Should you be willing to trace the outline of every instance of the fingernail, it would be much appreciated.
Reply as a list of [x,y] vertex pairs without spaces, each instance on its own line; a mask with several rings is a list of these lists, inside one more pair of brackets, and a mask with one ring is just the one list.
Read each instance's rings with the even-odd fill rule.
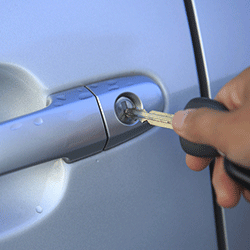
[[221,150],[220,152],[217,148],[218,153],[222,156],[225,157],[226,156],[225,153],[224,154]]
[[189,113],[195,110],[193,109],[185,109],[187,110],[182,110],[177,112],[174,116],[172,122],[172,124],[175,129],[182,130],[183,128],[184,122],[188,114]]

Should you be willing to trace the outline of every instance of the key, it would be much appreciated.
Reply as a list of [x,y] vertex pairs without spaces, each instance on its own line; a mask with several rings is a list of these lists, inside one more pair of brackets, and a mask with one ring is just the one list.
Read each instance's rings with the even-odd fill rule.
[[[149,113],[144,109],[130,108],[125,109],[125,115],[133,119],[138,119],[142,122],[147,121],[149,124],[165,128],[173,129],[172,124],[172,120],[174,115],[157,111],[150,111]],[[225,156],[224,159],[224,167],[228,175],[234,180],[250,191],[250,167],[242,166],[236,164],[232,162]],[[204,144],[193,143],[179,136],[182,149],[188,154],[199,157],[208,157],[213,158],[221,155],[215,148]],[[200,108],[204,107],[216,110],[223,112],[228,112],[228,109],[224,105],[217,101],[206,98],[194,98],[188,102],[184,109],[195,108]]]
[[145,109],[141,109],[133,108],[131,109],[126,109],[125,111],[125,115],[133,119],[139,119],[142,123],[146,121],[150,124],[156,126],[166,128],[173,129],[172,124],[172,119],[174,115],[153,110],[148,113]]

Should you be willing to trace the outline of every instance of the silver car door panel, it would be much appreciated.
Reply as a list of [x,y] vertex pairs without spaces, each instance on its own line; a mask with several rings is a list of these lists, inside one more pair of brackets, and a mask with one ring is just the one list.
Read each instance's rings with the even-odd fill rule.
[[[222,0],[220,1],[211,1],[204,4],[200,1],[194,1],[200,28],[203,43],[203,47],[206,58],[207,68],[210,81],[211,95],[213,99],[220,89],[228,82],[246,68],[250,66],[250,39],[249,30],[250,22],[249,18],[250,12],[249,0],[232,1]],[[249,249],[249,227],[250,223],[249,204],[242,196],[238,205],[232,209],[224,209],[226,225],[225,226],[229,248],[230,250],[234,250],[238,249],[245,250]]]
[[[217,247],[209,171],[205,170],[197,174],[189,169],[185,163],[185,154],[181,148],[178,136],[171,130],[154,127],[125,142],[130,133],[137,124],[123,124],[115,119],[116,114],[104,111],[105,107],[114,111],[118,96],[133,99],[134,95],[122,93],[134,93],[149,112],[152,104],[157,106],[156,110],[173,113],[183,108],[190,99],[199,96],[199,87],[191,39],[184,4],[182,0],[160,1],[145,0],[107,1],[98,0],[88,1],[60,1],[51,0],[47,2],[5,1],[2,6],[0,44],[0,69],[7,63],[11,69],[17,66],[27,71],[37,79],[36,83],[25,89],[24,94],[35,89],[37,94],[30,94],[23,111],[18,106],[12,107],[16,115],[7,117],[2,122],[45,108],[47,96],[86,85],[95,97],[110,137],[105,150],[86,158],[69,164],[61,159],[57,159],[0,176],[1,191],[0,225],[0,250],[15,249],[19,250],[36,249],[150,249],[213,249]],[[139,74],[151,79],[161,91],[156,94],[158,100],[151,103],[142,100],[150,95],[149,90],[145,94],[132,85],[130,91],[123,92],[117,83],[110,84],[112,99],[106,103],[108,96],[91,87],[91,83],[105,82],[109,79],[138,76]],[[14,99],[20,98],[18,91],[4,92]],[[115,129],[119,123],[123,144],[119,142]],[[6,80],[0,87],[13,86],[14,82]],[[24,80],[20,86],[27,86]],[[34,102],[39,99],[39,106]],[[30,109],[24,109],[30,105]]]

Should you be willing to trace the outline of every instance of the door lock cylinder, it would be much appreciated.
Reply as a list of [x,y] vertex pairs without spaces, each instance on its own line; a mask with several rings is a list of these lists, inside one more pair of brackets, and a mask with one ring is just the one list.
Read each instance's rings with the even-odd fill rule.
[[139,119],[134,119],[125,115],[125,110],[129,108],[136,108],[136,106],[133,101],[129,98],[124,96],[119,96],[115,103],[115,112],[117,117],[120,122],[126,125],[130,125],[135,124],[138,120]]

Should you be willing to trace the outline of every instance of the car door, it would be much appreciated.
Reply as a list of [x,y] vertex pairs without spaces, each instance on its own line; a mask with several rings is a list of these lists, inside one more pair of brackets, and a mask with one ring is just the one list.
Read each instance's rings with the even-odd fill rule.
[[[111,79],[117,82],[120,88],[127,84],[126,79],[133,82],[134,76],[148,77],[160,91],[163,103],[160,111],[174,113],[183,108],[190,99],[200,95],[195,59],[184,1],[66,1],[49,0],[40,2],[14,1],[2,3],[1,28],[1,62],[0,66],[1,82],[1,125],[6,124],[12,119],[26,119],[28,114],[43,110],[41,119],[33,120],[35,132],[30,133],[27,129],[19,147],[21,151],[32,143],[26,158],[20,155],[14,138],[8,143],[9,151],[1,154],[1,158],[5,161],[4,170],[0,176],[1,196],[0,223],[0,249],[217,249],[217,243],[209,169],[196,173],[187,168],[185,161],[185,154],[181,149],[178,136],[171,130],[153,127],[121,141],[109,148],[101,147],[95,152],[78,157],[75,161],[65,161],[60,157],[53,159],[55,155],[60,155],[60,148],[52,146],[56,140],[69,149],[67,139],[80,145],[93,138],[82,127],[74,138],[70,137],[71,128],[63,129],[68,123],[50,122],[59,116],[60,105],[54,105],[54,97],[61,103],[66,99],[62,91],[89,91],[98,97],[89,98],[94,101],[73,110],[79,114],[91,111],[100,118],[93,121],[91,112],[82,122],[89,128],[99,125],[100,133],[95,139],[111,140],[111,132],[118,131],[117,127],[108,128],[109,121],[105,114],[105,105],[116,107],[112,97],[109,102],[108,89],[104,105],[98,93],[91,88],[95,85],[103,87]],[[76,116],[67,119],[75,125],[74,130],[81,128]],[[13,133],[25,128],[17,123],[9,128]],[[19,163],[33,158],[28,167],[22,168]],[[51,124],[51,130],[47,135],[44,129],[47,122]],[[33,150],[42,141],[42,151]],[[137,89],[139,95],[146,90],[143,86]],[[53,103],[53,112],[45,109]],[[152,96],[151,90],[142,96]],[[14,161],[10,168],[5,166]],[[129,127],[121,122],[119,126]],[[150,105],[150,100],[142,105]],[[92,111],[92,104],[97,108]],[[43,160],[50,154],[47,161]],[[8,159],[4,158],[8,153]]]
[[[210,81],[212,99],[220,89],[220,88],[250,65],[250,43],[249,28],[250,22],[249,18],[250,10],[249,1],[241,0],[243,1],[215,1],[204,4],[198,1],[195,1],[196,13],[199,20],[200,30],[203,42],[204,53],[206,57],[206,62],[208,74]],[[249,216],[249,204],[242,196],[239,204],[235,207],[231,209],[224,209],[225,217],[225,225],[229,249],[249,249],[249,227],[250,223]]]

